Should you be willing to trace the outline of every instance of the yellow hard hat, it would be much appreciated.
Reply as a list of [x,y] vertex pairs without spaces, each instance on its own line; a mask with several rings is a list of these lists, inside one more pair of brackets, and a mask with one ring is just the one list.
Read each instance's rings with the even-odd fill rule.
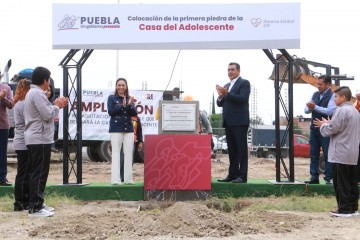
[[183,97],[183,100],[186,101],[193,101],[194,100],[192,96],[187,95]]

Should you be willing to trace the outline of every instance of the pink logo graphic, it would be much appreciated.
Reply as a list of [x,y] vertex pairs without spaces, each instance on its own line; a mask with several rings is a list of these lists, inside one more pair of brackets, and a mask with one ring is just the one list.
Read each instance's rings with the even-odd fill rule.
[[253,18],[252,17],[251,22],[254,27],[258,27],[261,23],[263,21],[259,18]]
[[144,190],[211,190],[211,172],[210,139],[209,135],[194,135],[180,134],[176,135],[165,134],[161,135],[146,135],[145,155],[144,176]]
[[66,15],[65,15],[62,21],[58,24],[59,30],[68,30],[79,29],[74,27],[76,23],[77,19],[79,19],[80,18],[73,15],[72,16]]

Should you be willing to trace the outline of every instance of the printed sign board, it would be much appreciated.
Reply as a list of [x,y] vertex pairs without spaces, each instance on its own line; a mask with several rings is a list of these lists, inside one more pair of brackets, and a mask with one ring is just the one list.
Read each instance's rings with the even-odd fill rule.
[[159,134],[191,134],[189,133],[198,134],[199,132],[199,101],[159,101]]

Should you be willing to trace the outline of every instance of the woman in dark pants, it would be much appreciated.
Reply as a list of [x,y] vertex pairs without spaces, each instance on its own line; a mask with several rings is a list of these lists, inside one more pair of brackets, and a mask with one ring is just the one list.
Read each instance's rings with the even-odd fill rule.
[[14,207],[14,211],[19,211],[28,210],[29,206],[29,184],[28,161],[28,152],[27,148],[25,144],[24,135],[25,128],[24,109],[24,100],[26,95],[30,88],[31,80],[24,79],[19,82],[15,92],[14,101],[14,110],[15,130],[15,134],[13,142],[14,148],[16,152],[18,164],[17,169],[17,173],[15,181],[15,187],[14,196],[15,200]]

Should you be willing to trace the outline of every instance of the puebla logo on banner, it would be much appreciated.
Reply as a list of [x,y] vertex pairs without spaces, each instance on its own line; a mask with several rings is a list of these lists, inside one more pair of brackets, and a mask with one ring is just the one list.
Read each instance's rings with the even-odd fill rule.
[[272,4],[146,4],[142,5],[134,4],[53,4],[53,39],[53,49],[123,49],[132,50],[211,49],[251,49],[300,48],[300,3],[274,3]]
[[57,30],[73,30],[84,29],[103,28],[101,29],[112,28],[110,29],[119,28],[120,30],[120,21],[118,17],[108,17],[104,16],[100,17],[88,17],[83,16],[79,17],[74,15],[68,14],[66,14],[58,25],[57,25],[59,29]]

